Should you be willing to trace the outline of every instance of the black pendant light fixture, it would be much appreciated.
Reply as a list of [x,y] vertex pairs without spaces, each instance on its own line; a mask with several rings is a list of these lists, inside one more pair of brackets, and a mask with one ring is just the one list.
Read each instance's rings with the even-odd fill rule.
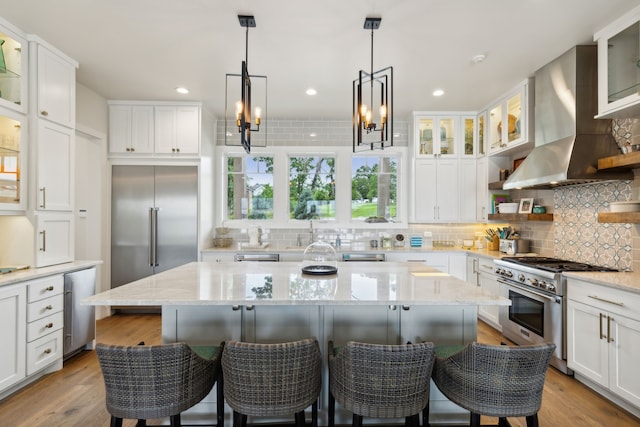
[[393,146],[393,67],[390,66],[373,72],[373,43],[374,31],[380,27],[381,17],[365,17],[364,29],[371,30],[371,56],[370,71],[360,70],[357,79],[353,81],[353,152],[369,149],[373,150]]
[[[260,128],[263,118],[266,113],[266,76],[262,76],[250,75],[248,69],[248,36],[249,28],[256,27],[255,17],[251,15],[237,15],[241,26],[246,28],[245,51],[245,59],[242,63],[241,68],[241,74],[226,74],[227,80],[225,100],[225,144],[227,141],[227,137],[231,137],[232,133],[227,130],[227,123],[230,121],[228,112],[232,109],[229,104],[230,97],[229,96],[230,79],[240,78],[241,86],[241,96],[240,100],[236,102],[233,108],[234,114],[235,126],[240,136],[240,143],[247,153],[250,153],[252,144],[252,132],[260,132]],[[265,111],[259,105],[252,110],[252,78],[256,79],[263,80],[264,92],[264,103]],[[260,146],[266,146],[266,134],[264,140],[265,144]],[[229,145],[238,145],[236,144],[226,144]]]

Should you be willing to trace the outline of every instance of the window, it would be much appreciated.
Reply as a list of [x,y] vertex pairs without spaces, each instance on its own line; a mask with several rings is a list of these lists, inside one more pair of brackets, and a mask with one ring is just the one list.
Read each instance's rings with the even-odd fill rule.
[[398,161],[395,156],[365,156],[359,157],[353,156],[352,160],[351,173],[351,218],[355,220],[368,220],[372,222],[383,222],[382,218],[394,223],[397,219],[397,179]]
[[336,214],[335,199],[335,158],[331,157],[302,156],[289,158],[289,196],[290,200],[289,215],[291,219],[305,220],[312,219],[335,219]]
[[227,219],[273,219],[273,157],[229,156],[227,160]]

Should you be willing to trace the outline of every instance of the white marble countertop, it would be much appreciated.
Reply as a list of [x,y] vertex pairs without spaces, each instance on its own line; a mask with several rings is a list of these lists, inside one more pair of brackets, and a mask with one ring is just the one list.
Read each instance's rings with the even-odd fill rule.
[[596,284],[627,291],[636,293],[640,293],[640,272],[566,272],[562,274],[568,278],[575,278]]
[[0,275],[0,287],[26,281],[48,276],[67,273],[99,265],[103,263],[101,260],[87,260],[85,261],[77,261],[39,268],[29,268],[21,270],[17,270],[12,272]]
[[338,263],[338,274],[329,276],[312,276],[301,273],[301,262],[258,263],[211,262],[193,262],[104,292],[83,300],[83,304],[102,306],[223,305],[385,305],[389,304],[408,305],[509,305],[510,301],[506,298],[494,295],[421,263],[379,262]]

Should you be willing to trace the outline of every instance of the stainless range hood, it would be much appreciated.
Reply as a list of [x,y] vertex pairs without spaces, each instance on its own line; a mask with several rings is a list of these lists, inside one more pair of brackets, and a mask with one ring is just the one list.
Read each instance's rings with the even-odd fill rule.
[[632,171],[598,171],[597,162],[599,158],[621,154],[619,149],[611,133],[611,119],[593,119],[597,112],[597,46],[575,46],[560,57],[535,72],[535,134],[536,146],[503,185],[503,189],[536,188],[553,188],[560,186],[610,180],[633,180]]

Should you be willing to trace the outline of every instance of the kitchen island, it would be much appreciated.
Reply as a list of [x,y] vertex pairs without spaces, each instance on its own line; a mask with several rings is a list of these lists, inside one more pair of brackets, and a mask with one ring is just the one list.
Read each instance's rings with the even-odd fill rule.
[[[194,262],[113,289],[83,300],[86,304],[106,306],[162,306],[162,334],[164,342],[184,341],[194,344],[214,344],[226,340],[239,340],[255,342],[283,342],[312,336],[317,338],[324,353],[329,339],[340,345],[350,340],[390,344],[431,340],[437,344],[465,344],[477,338],[477,313],[479,305],[509,305],[509,299],[494,295],[421,263],[386,262],[338,263],[338,274],[323,276],[302,274],[300,262],[263,263]],[[451,403],[432,386],[431,391],[432,422],[448,421],[463,422],[467,417],[465,412]],[[325,373],[320,404],[320,421],[324,424],[328,381]],[[351,416],[337,410],[338,423],[347,423]],[[209,396],[198,408],[213,403],[214,396]]]

